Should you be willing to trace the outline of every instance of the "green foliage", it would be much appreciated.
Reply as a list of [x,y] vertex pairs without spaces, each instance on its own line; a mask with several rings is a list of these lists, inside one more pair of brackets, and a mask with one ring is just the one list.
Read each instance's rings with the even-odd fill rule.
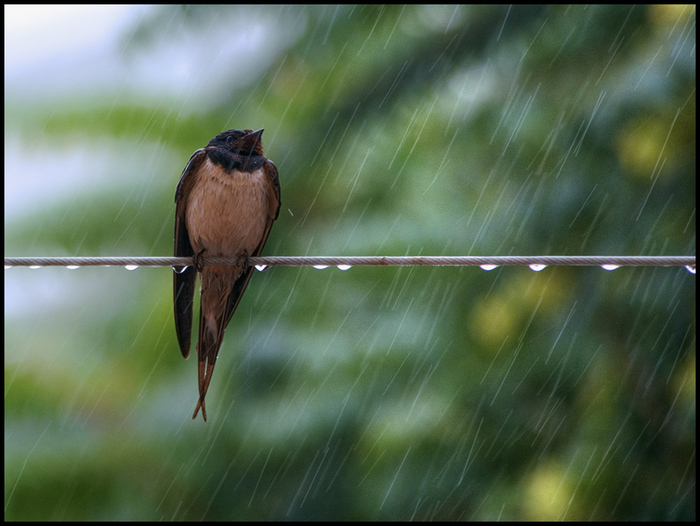
[[[182,362],[173,333],[171,269],[54,269],[40,287],[58,297],[14,311],[6,296],[5,510],[9,520],[551,520],[693,520],[695,516],[695,277],[678,268],[549,268],[537,274],[526,268],[355,268],[348,270],[279,267],[255,275],[227,333],[207,401],[209,422],[190,421],[196,398],[196,358]],[[366,255],[693,254],[695,250],[695,9],[670,6],[391,6],[156,7],[124,36],[123,61],[156,60],[180,39],[207,48],[187,98],[104,94],[7,106],[6,132],[20,140],[23,155],[45,158],[77,144],[98,152],[82,186],[6,223],[7,255],[170,255],[175,186],[189,155],[223,129],[265,127],[264,150],[281,172],[282,207],[264,253],[272,255]],[[257,28],[264,38],[239,55],[260,53],[253,67],[226,60],[219,34]],[[11,269],[5,277],[33,291],[39,270]]]

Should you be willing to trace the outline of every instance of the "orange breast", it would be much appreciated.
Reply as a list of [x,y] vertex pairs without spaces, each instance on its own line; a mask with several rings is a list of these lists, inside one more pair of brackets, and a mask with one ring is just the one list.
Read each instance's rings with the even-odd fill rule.
[[191,242],[196,253],[204,249],[205,256],[226,256],[235,257],[244,253],[249,254],[253,252],[263,237],[270,212],[269,184],[266,180],[262,169],[249,173],[234,171],[228,174],[208,159],[201,166],[200,177],[191,192],[188,199],[186,220]]

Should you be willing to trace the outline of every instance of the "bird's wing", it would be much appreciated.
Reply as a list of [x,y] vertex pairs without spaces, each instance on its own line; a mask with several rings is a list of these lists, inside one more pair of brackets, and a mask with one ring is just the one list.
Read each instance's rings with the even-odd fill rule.
[[[188,358],[190,351],[191,334],[192,330],[193,304],[197,269],[193,266],[186,267],[174,267],[174,313],[176,333],[181,352],[184,358]],[[175,199],[176,207],[174,241],[174,256],[179,257],[190,257],[195,255],[191,244],[186,222],[187,202],[191,191],[199,176],[199,168],[206,158],[206,149],[198,149],[191,157],[182,174],[176,190]]]

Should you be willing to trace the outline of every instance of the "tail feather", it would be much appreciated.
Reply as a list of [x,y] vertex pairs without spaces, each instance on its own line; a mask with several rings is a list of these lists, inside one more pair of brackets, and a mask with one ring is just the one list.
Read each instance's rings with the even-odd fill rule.
[[230,296],[241,273],[241,269],[234,267],[226,267],[210,266],[203,269],[201,279],[201,300],[199,322],[199,330],[197,347],[198,361],[199,397],[193,416],[195,419],[201,407],[203,417],[206,422],[205,400],[219,351],[223,341],[225,329],[231,317],[229,310]]
[[198,364],[199,376],[199,381],[200,395],[192,419],[196,419],[199,409],[201,408],[204,421],[207,421],[205,402],[205,398],[214,368],[213,362],[208,364],[201,359]]
[[198,343],[197,347],[198,359],[199,399],[192,418],[195,419],[200,408],[202,409],[202,416],[206,422],[206,416],[205,399],[211,380],[218,354],[224,338],[225,327],[223,314],[216,319],[205,319],[200,308],[200,321]]

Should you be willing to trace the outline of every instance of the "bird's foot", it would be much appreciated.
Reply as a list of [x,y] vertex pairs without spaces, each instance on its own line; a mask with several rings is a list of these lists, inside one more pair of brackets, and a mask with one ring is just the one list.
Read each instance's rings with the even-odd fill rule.
[[203,257],[204,250],[201,250],[201,251],[193,255],[193,264],[197,271],[201,273],[203,268],[203,261],[204,255]]

